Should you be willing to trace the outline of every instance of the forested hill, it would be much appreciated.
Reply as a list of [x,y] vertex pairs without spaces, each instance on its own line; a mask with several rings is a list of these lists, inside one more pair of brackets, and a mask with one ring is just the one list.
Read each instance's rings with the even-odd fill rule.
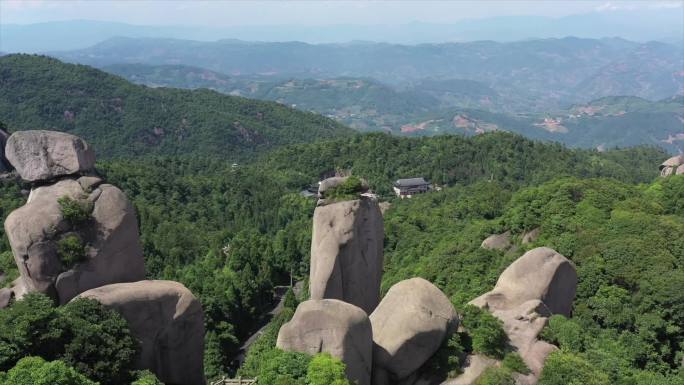
[[236,159],[241,155],[285,144],[290,144],[349,135],[353,131],[334,121],[315,114],[298,111],[276,103],[259,101],[224,95],[208,90],[182,90],[162,88],[150,88],[133,84],[119,77],[82,65],[66,64],[46,56],[18,55],[0,56],[0,118],[11,130],[46,129],[70,132],[84,138],[95,147],[100,157],[154,154],[174,155],[188,153],[199,153]]

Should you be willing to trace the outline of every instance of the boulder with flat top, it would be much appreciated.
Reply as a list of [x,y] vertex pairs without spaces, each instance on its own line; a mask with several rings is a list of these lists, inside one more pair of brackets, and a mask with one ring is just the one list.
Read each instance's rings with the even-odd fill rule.
[[78,137],[67,133],[51,131],[35,130],[37,131],[18,131],[11,135],[7,140],[5,148],[5,155],[7,159],[16,170],[20,177],[28,182],[49,181],[59,177],[90,172],[94,168],[95,160],[95,154],[93,150],[85,141]]

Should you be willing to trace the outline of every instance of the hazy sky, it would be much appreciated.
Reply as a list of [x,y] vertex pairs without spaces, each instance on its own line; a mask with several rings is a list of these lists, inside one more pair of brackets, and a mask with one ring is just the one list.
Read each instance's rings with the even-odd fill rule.
[[415,21],[423,22],[448,23],[467,18],[481,18],[517,15],[532,15],[558,17],[582,13],[664,8],[672,8],[674,12],[684,12],[684,0],[672,1],[543,1],[539,0],[531,1],[221,1],[179,0],[173,1],[151,0],[106,1],[102,0],[0,0],[0,23],[32,23],[49,21],[81,19],[124,22],[134,24],[157,25],[165,24],[180,25],[228,26],[233,25],[270,25],[389,24],[403,24]]

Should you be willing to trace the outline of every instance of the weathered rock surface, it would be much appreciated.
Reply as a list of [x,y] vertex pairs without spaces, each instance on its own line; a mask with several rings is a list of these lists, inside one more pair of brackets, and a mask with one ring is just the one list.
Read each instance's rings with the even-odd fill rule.
[[278,334],[277,347],[284,350],[313,354],[326,352],[342,360],[347,365],[346,374],[351,381],[356,381],[360,385],[370,385],[371,381],[373,343],[371,324],[367,315],[364,311],[356,306],[334,299],[312,300],[303,302],[298,306],[291,321],[282,326]]
[[546,324],[550,315],[557,314],[570,315],[577,285],[577,276],[573,264],[563,256],[550,248],[540,247],[529,251],[514,262],[502,273],[493,290],[473,300],[471,304],[488,310],[503,322],[503,326],[512,346],[516,349],[532,373],[526,376],[521,376],[516,380],[521,384],[535,384],[541,372],[546,357],[557,348],[537,338]]
[[661,176],[665,177],[677,174],[684,173],[684,168],[680,167],[680,166],[684,165],[684,155],[681,154],[670,158],[663,162],[660,166],[660,170]]
[[90,298],[96,300],[108,308],[113,309],[120,313],[128,322],[132,335],[141,342],[141,349],[135,364],[137,369],[150,369],[163,383],[178,385],[205,385],[203,372],[204,334],[204,318],[201,304],[186,287],[179,283],[170,281],[140,281],[132,283],[121,283],[104,286],[84,292],[77,298]]
[[541,229],[540,227],[536,227],[536,228],[524,233],[522,237],[521,242],[524,246],[524,244],[528,244],[536,241],[539,237],[541,233]]
[[[36,291],[48,294],[58,299],[60,303],[65,303],[83,291],[112,283],[137,281],[144,278],[144,264],[134,209],[122,191],[112,185],[104,184],[100,185],[89,193],[85,191],[79,181],[72,179],[64,179],[56,183],[32,189],[26,204],[11,213],[5,221],[5,229],[18,267],[27,291]],[[76,225],[64,218],[58,199],[65,196],[93,208],[90,217],[86,222]],[[76,237],[84,247],[84,260],[72,266],[65,266],[60,255],[60,243],[68,237]]]
[[486,357],[487,356],[476,354],[478,355],[468,355],[463,366],[462,367],[463,373],[456,378],[443,382],[442,385],[471,385],[475,384],[477,380],[484,372],[488,367],[500,366],[500,362],[494,359]]
[[22,179],[30,182],[51,180],[57,177],[90,171],[94,168],[95,154],[91,147],[82,139],[70,134],[60,132],[40,131],[22,131],[16,132],[9,137],[5,149],[5,156],[14,167]]
[[[328,178],[320,182],[318,191],[319,197],[324,198],[327,191],[328,191],[338,186],[350,178],[348,176],[340,177],[337,176],[335,177]],[[361,179],[362,185],[362,189],[359,193],[365,192],[369,190],[369,186],[367,181],[365,179]]]
[[0,174],[5,172],[10,171],[11,167],[5,156],[5,147],[7,140],[9,136],[8,133],[1,129],[0,130]]
[[530,300],[540,300],[548,310],[545,314],[561,314],[569,316],[571,311],[576,289],[577,275],[573,264],[554,250],[546,247],[540,247],[529,251],[514,262],[501,274],[494,289],[471,302],[477,306],[497,310],[513,309]]
[[676,170],[676,175],[680,175],[684,174],[684,164],[681,164]]
[[395,384],[414,373],[428,359],[435,353],[445,338],[457,327],[458,319],[454,308],[449,299],[436,286],[421,278],[414,278],[397,283],[392,286],[374,312],[370,316],[373,332],[374,349],[373,356],[373,385]]
[[314,214],[311,253],[310,286],[311,299],[338,299],[357,306],[370,314],[375,308],[379,301],[383,261],[383,247],[384,237],[383,218],[376,200],[365,198],[340,202],[316,208]]
[[510,231],[503,232],[505,233],[491,235],[484,240],[481,245],[482,248],[492,250],[505,250],[511,247],[511,235]]

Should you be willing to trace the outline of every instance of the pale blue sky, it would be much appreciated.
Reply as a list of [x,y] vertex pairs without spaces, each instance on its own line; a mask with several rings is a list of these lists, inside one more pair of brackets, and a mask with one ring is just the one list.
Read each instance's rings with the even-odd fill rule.
[[449,1],[217,1],[182,0],[170,1],[154,0],[150,1],[132,0],[125,1],[83,0],[0,0],[0,23],[19,24],[64,20],[80,19],[123,22],[146,25],[193,25],[216,26],[260,25],[403,24],[413,22],[447,23],[470,18],[484,18],[500,16],[525,15],[560,17],[568,15],[622,10],[671,9],[675,12],[682,12],[684,17],[684,0],[618,1]]

